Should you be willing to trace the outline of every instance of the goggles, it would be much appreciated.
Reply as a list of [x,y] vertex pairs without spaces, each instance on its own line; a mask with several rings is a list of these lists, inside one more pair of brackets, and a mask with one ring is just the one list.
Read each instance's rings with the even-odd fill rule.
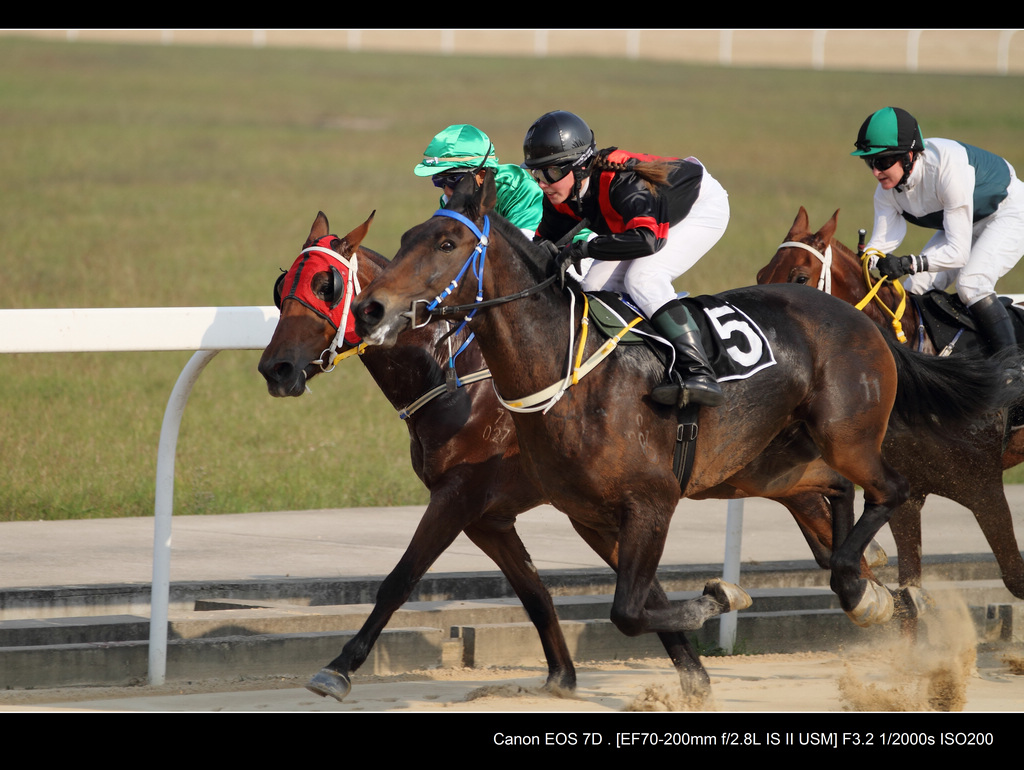
[[529,169],[529,173],[539,182],[543,182],[549,184],[557,183],[572,173],[574,163],[568,163],[563,165],[549,166],[541,168]]
[[863,158],[868,167],[874,170],[881,171],[885,171],[904,158],[907,153],[897,153],[895,154],[888,154],[871,156],[867,156]]
[[456,172],[437,174],[431,177],[434,186],[441,189],[448,187],[453,189],[463,178],[466,174],[471,172]]

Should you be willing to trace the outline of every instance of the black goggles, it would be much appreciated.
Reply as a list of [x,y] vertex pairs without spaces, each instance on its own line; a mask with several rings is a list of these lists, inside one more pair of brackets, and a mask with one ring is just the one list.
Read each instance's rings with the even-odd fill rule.
[[529,172],[538,182],[544,182],[548,184],[553,184],[560,181],[572,173],[573,163],[569,163],[559,166],[549,166],[541,168],[530,169]]
[[445,173],[432,176],[432,181],[434,186],[441,189],[448,187],[453,189],[462,179],[468,172],[457,172],[453,173]]
[[885,171],[904,158],[907,153],[892,154],[869,156],[863,158],[868,167],[874,170],[881,171]]

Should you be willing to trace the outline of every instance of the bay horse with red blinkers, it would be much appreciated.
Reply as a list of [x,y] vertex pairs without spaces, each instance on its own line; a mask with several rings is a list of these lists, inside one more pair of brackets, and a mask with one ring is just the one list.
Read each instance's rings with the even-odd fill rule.
[[[1014,532],[1011,512],[1003,490],[1002,471],[1024,461],[1024,429],[1006,433],[1006,414],[994,411],[967,431],[945,430],[940,439],[912,429],[897,419],[892,420],[883,447],[884,457],[910,482],[910,495],[891,517],[890,527],[897,545],[900,586],[921,586],[921,510],[927,496],[932,493],[956,501],[973,512],[1000,567],[1005,586],[1018,598],[1024,599],[1024,564]],[[807,211],[801,207],[786,237],[768,264],[757,273],[758,284],[789,283],[813,285],[848,303],[857,306],[884,329],[899,328],[908,339],[907,343],[931,355],[936,352],[918,313],[917,306],[888,281],[869,288],[862,260],[856,253],[835,238],[838,210],[817,233],[810,230]],[[876,299],[868,298],[870,288],[877,288]]]
[[[406,601],[425,572],[462,531],[491,558],[505,574],[538,631],[549,668],[548,685],[569,689],[575,686],[575,670],[549,596],[514,526],[517,515],[547,500],[524,471],[511,419],[489,383],[478,347],[470,343],[457,359],[461,374],[451,391],[445,384],[453,367],[446,351],[457,350],[467,338],[464,332],[448,339],[444,323],[403,331],[393,348],[362,348],[352,328],[349,305],[356,291],[381,273],[388,261],[362,245],[373,216],[343,238],[331,235],[327,218],[319,212],[299,256],[275,286],[275,299],[282,312],[272,339],[261,357],[259,368],[273,397],[296,397],[304,394],[308,380],[332,368],[340,357],[355,352],[409,428],[413,469],[431,492],[428,507],[403,557],[380,586],[373,612],[341,654],[314,677],[308,686],[315,692],[342,700],[351,688],[351,675],[364,661],[393,613]],[[786,506],[795,517],[821,566],[828,567],[832,538],[830,512],[819,490],[836,481],[824,475],[803,480],[808,493],[789,480],[764,493]],[[575,526],[612,568],[617,567],[615,545],[603,533]],[[673,661],[686,660],[686,643],[681,634],[666,632],[659,635]],[[664,594],[655,582],[652,601],[664,602]],[[741,490],[723,488],[720,496],[742,496]],[[770,451],[761,458],[767,468],[773,462]]]
[[[618,566],[611,621],[628,636],[650,632],[682,634],[700,626],[707,618],[750,602],[739,590],[712,588],[698,599],[670,602],[656,590],[655,575],[678,498],[741,494],[775,496],[787,485],[810,493],[806,470],[820,456],[832,471],[864,488],[865,510],[854,525],[849,487],[820,486],[833,504],[832,587],[848,615],[861,626],[888,620],[895,609],[892,594],[861,574],[861,556],[874,535],[907,496],[907,482],[881,458],[881,446],[893,405],[909,421],[926,424],[935,416],[966,424],[992,407],[999,396],[991,368],[983,359],[955,366],[890,345],[875,324],[847,304],[804,286],[749,287],[718,295],[732,310],[718,320],[732,343],[740,345],[753,324],[771,341],[775,362],[748,379],[724,382],[726,405],[702,409],[691,472],[682,491],[672,461],[679,428],[676,408],[655,404],[648,396],[665,371],[647,349],[619,347],[577,383],[571,362],[588,360],[603,344],[579,333],[584,304],[577,284],[559,285],[549,257],[493,210],[496,192],[491,171],[480,186],[467,174],[444,209],[404,234],[398,255],[360,295],[354,310],[357,334],[369,345],[392,346],[411,328],[440,317],[472,318],[472,327],[502,402],[512,409],[524,471],[543,496],[568,515],[577,531]],[[684,693],[700,696],[709,693],[709,677],[688,640],[679,667]],[[903,387],[915,388],[908,400]]]

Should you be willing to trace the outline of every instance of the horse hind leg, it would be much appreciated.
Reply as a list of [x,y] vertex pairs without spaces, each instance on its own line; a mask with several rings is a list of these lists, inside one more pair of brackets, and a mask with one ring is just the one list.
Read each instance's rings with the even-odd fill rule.
[[855,624],[864,627],[887,622],[893,617],[895,606],[893,595],[887,588],[876,581],[861,577],[860,571],[863,554],[880,529],[888,522],[894,510],[902,504],[907,496],[907,482],[879,459],[879,464],[884,473],[873,478],[884,478],[883,482],[861,482],[865,492],[865,510],[845,538],[839,529],[833,541],[841,544],[833,552],[830,586],[839,598],[843,609]]
[[508,580],[538,632],[548,666],[547,689],[574,690],[576,685],[576,672],[557,615],[550,593],[541,581],[526,549],[513,525],[505,529],[497,529],[485,526],[479,522],[465,529],[466,536],[496,563]]
[[904,633],[908,636],[915,636],[917,627],[917,619],[927,610],[931,603],[922,588],[922,559],[921,510],[927,495],[913,493],[910,498],[895,510],[890,518],[889,525],[897,550],[898,578],[900,588],[895,597],[896,601],[895,616],[900,619]]

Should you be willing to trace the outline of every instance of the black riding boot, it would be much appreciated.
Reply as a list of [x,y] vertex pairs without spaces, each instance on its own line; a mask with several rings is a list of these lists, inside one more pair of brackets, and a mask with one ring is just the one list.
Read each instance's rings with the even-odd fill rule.
[[686,307],[677,300],[672,300],[655,312],[651,318],[653,327],[672,343],[677,356],[675,371],[684,377],[682,382],[670,381],[657,386],[652,392],[652,399],[660,404],[683,406],[684,402],[716,407],[724,402],[724,395],[718,384],[703,347],[699,330]]
[[994,293],[986,296],[969,306],[971,312],[978,324],[979,329],[987,341],[992,355],[998,354],[1005,350],[1015,348],[1017,344],[1012,322],[1006,308]]

